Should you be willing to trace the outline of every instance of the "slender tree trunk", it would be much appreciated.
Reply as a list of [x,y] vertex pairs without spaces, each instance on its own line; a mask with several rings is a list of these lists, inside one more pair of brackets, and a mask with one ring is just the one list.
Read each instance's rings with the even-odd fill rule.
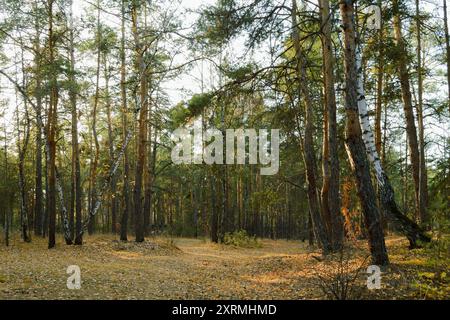
[[214,174],[212,171],[210,178],[211,201],[211,241],[217,244],[219,239],[218,234],[218,214],[217,209],[216,190],[216,186]]
[[[144,183],[145,187],[144,202],[143,211],[144,227],[144,234],[147,235],[150,233],[152,198],[153,170],[153,145],[156,146],[156,134],[154,144],[152,144],[152,121],[155,121],[152,117],[152,113],[151,88],[151,77],[147,75],[148,64],[144,61],[145,67],[145,77],[147,82],[146,91],[146,104],[148,108],[147,115],[147,141],[146,145],[147,159],[146,164],[144,164]],[[144,2],[144,29],[148,28],[147,27],[147,4],[148,3]]]
[[324,104],[323,117],[323,124],[322,157],[322,175],[321,202],[322,215],[330,239],[331,247],[332,245],[332,232],[330,211],[329,207],[330,171],[330,154],[329,149],[328,114],[328,101],[329,97],[327,93],[327,83],[325,65],[325,58],[323,55],[324,65],[324,87],[325,95],[323,99]]
[[414,117],[412,102],[412,98],[410,86],[410,79],[407,66],[407,53],[402,36],[401,28],[401,23],[398,0],[393,0],[394,20],[394,31],[398,49],[398,60],[397,58],[398,71],[402,93],[403,104],[406,121],[406,128],[409,144],[409,149],[414,181],[415,191],[416,215],[419,218],[424,216],[425,210],[423,201],[420,201],[419,187],[420,185],[420,177],[419,173],[420,169],[419,150],[417,136],[417,132]]
[[[57,87],[55,71],[53,69],[52,72],[50,82],[50,98],[48,116],[48,125],[49,129],[48,142],[49,146],[48,161],[48,169],[49,179],[48,177],[49,191],[48,197],[49,199],[49,238],[48,245],[49,249],[55,247],[56,243],[55,232],[56,234],[56,135],[57,117],[58,89]],[[53,23],[53,10],[54,0],[48,0],[48,6],[49,10],[48,14],[49,20],[49,64],[53,66],[55,62]]]
[[[122,4],[121,13],[122,16],[121,21],[121,53],[120,51],[121,59],[121,82],[120,86],[121,90],[122,116],[122,123],[123,139],[126,140],[128,129],[128,115],[126,88],[126,63],[125,40],[125,1],[127,0],[122,0]],[[129,164],[128,153],[125,149],[124,155],[124,159],[123,164],[124,168],[123,175],[123,200],[124,202],[122,215],[121,220],[120,240],[127,241],[128,219],[130,208],[130,202],[129,191],[130,187],[129,182]]]
[[[43,203],[42,164],[42,128],[38,125],[36,129],[36,167],[35,190],[35,208],[34,229],[35,235],[43,235],[42,229]],[[40,37],[41,27],[39,23],[39,18],[36,18],[35,23],[35,29],[36,33],[34,49],[35,51],[35,63],[36,71],[35,75],[36,79],[36,85],[34,95],[36,98],[36,117],[41,119],[42,105],[41,68],[41,58]],[[33,6],[36,10],[37,1]]]
[[427,207],[428,197],[428,189],[425,148],[424,133],[423,106],[423,64],[422,57],[421,34],[421,26],[420,13],[419,0],[416,0],[417,45],[418,83],[418,92],[417,115],[418,119],[419,147],[420,164],[419,171],[419,206],[421,215],[420,218],[423,223],[427,223],[428,221]]
[[327,187],[326,193],[322,192],[322,202],[328,202],[328,207],[331,226],[331,245],[333,250],[339,250],[343,244],[343,221],[340,209],[339,180],[339,168],[338,145],[337,131],[336,108],[336,100],[334,88],[335,81],[334,78],[334,71],[333,46],[331,36],[331,15],[328,0],[320,0],[321,13],[323,29],[322,42],[324,62],[324,68],[326,112],[326,117],[327,121],[325,125],[327,129],[326,131],[327,139],[324,138],[324,151],[326,142],[328,149],[328,154],[324,154],[323,162],[328,164],[329,176],[324,169],[323,191]]
[[446,47],[446,53],[447,73],[448,94],[448,103],[449,113],[450,111],[450,38],[448,24],[447,2],[448,1],[444,0],[443,0],[444,20],[445,43]]
[[[222,177],[221,181],[222,205],[222,211],[219,231],[220,237],[220,241],[223,242],[225,234],[230,231],[229,230],[229,219],[228,214],[229,216],[228,197],[228,171],[226,167],[227,166],[223,166],[221,172]],[[225,132],[225,129],[222,131]]]
[[[107,117],[108,138],[108,142],[110,161],[110,167],[112,167],[114,163],[115,156],[113,132],[112,126],[111,103],[111,99],[109,91],[109,81],[110,75],[109,75],[107,59],[107,55],[108,54],[104,53],[104,67],[105,89],[105,98]],[[116,177],[114,176],[111,180],[110,191],[111,221],[111,230],[114,235],[117,231],[116,229],[117,221],[117,210],[118,204],[116,192]]]
[[146,67],[144,59],[145,50],[139,38],[137,4],[137,0],[134,0],[132,4],[132,31],[134,36],[135,42],[136,63],[139,74],[140,82],[139,121],[138,144],[138,151],[135,177],[134,200],[135,234],[136,238],[136,242],[144,242],[144,216],[142,208],[142,195],[143,173],[146,159],[147,129],[147,124],[146,122],[148,110],[148,104],[147,95],[148,93],[147,86]]
[[10,227],[11,223],[12,211],[10,204],[12,203],[11,198],[13,198],[9,195],[8,194],[9,198],[6,199],[9,205],[5,206],[5,215],[4,234],[5,246],[9,247],[10,233]]
[[23,147],[18,147],[22,150],[19,153],[19,178],[20,200],[21,226],[21,233],[22,239],[26,242],[31,242],[31,239],[28,228],[29,226],[27,198],[24,167],[25,157],[26,152],[29,138],[29,131],[24,139],[25,141]]
[[[35,191],[35,210],[34,231],[36,235],[43,235],[42,229],[43,229],[42,223],[43,209],[43,194],[42,171],[42,132],[40,128],[36,128],[36,168]],[[38,103],[38,109],[40,104]],[[39,113],[37,116],[41,116]]]
[[[22,239],[26,242],[32,242],[28,231],[28,210],[26,189],[25,180],[24,164],[25,160],[25,156],[27,148],[29,137],[29,133],[27,128],[27,132],[25,135],[23,147],[20,146],[20,141],[18,146],[19,148],[19,181],[20,201],[21,233]],[[18,119],[18,129],[20,132],[20,125]],[[19,133],[18,139],[21,139]]]
[[[378,47],[377,64],[376,102],[375,109],[375,147],[378,155],[382,155],[381,161],[384,162],[384,157],[382,153],[383,139],[381,122],[382,118],[383,100],[384,72],[384,64],[385,60],[384,49],[384,40],[383,19],[381,19],[380,24],[380,28],[377,33],[376,39]],[[383,225],[384,230],[388,227],[386,217],[386,213],[382,209],[381,214]],[[377,4],[381,11],[382,9],[382,1],[378,0]],[[378,194],[380,189],[377,189]]]
[[[82,224],[82,200],[81,175],[78,135],[78,121],[77,100],[78,88],[75,76],[75,65],[74,42],[74,35],[73,14],[72,7],[73,3],[71,2],[70,16],[69,35],[70,73],[69,79],[71,83],[69,91],[69,97],[71,109],[72,160],[71,189],[71,208],[70,223],[71,237],[74,238],[74,225],[75,223],[75,245],[82,245],[82,238],[80,235]],[[74,217],[76,221],[74,222]]]
[[[26,122],[24,138],[23,139],[23,145],[21,145],[21,129],[19,109],[18,103],[16,107],[17,124],[18,136],[18,140],[17,144],[19,153],[19,160],[18,164],[19,170],[19,181],[20,203],[20,213],[21,233],[22,239],[26,242],[31,242],[31,238],[28,231],[29,227],[28,218],[28,207],[26,187],[24,167],[25,162],[25,158],[28,147],[30,134],[30,121],[28,111],[28,104],[26,99],[24,97],[24,105]],[[26,80],[23,49],[22,48],[21,55],[21,61],[23,78],[22,83],[22,87],[25,88],[27,87]]]
[[[228,202],[228,173],[227,166],[222,166],[220,171],[221,175],[221,193],[222,199],[221,203],[222,205],[221,207],[222,211],[220,216],[219,235],[219,241],[223,242],[225,234],[229,231],[228,228],[229,211]],[[226,101],[223,100],[219,102],[221,109],[220,117],[220,121],[222,136],[225,136],[226,132],[225,123]],[[223,150],[223,154],[226,155],[226,147],[224,143]],[[223,79],[221,74],[219,82],[222,83]]]
[[[10,210],[11,212],[10,203],[11,203],[10,198],[12,198],[13,197],[9,194],[12,192],[6,192],[5,197],[5,207],[4,205],[5,210],[4,215],[5,213],[4,230],[4,235],[5,245],[9,247],[9,240],[10,216]],[[4,177],[5,189],[9,179],[9,171],[8,150],[6,124],[4,127],[4,157],[5,155],[4,164]]]
[[144,232],[147,236],[150,232],[152,198],[153,170],[154,161],[155,161],[153,154],[156,150],[152,147],[156,147],[156,134],[154,143],[152,143],[152,134],[151,125],[152,121],[151,112],[151,103],[149,103],[148,120],[148,130],[147,134],[148,138],[147,149],[148,158],[145,175],[145,186],[144,209]]
[[[99,0],[97,2],[97,37],[96,39],[98,47],[97,48],[97,56],[96,79],[96,87],[94,99],[94,104],[92,114],[92,135],[94,139],[95,151],[94,158],[91,165],[90,179],[90,183],[91,187],[89,201],[90,206],[89,211],[92,212],[98,196],[97,193],[96,181],[97,179],[97,170],[99,159],[99,155],[100,149],[97,131],[97,115],[99,100],[99,85],[100,75],[101,53],[101,47],[100,49],[101,42],[100,11],[101,9],[100,4]],[[91,234],[94,232],[95,224],[95,218],[89,220],[88,233]]]
[[306,72],[306,68],[302,51],[298,32],[297,15],[297,8],[296,1],[292,0],[292,34],[296,57],[298,82],[305,105],[305,125],[304,150],[304,159],[306,170],[306,175],[308,186],[308,198],[309,208],[312,220],[313,229],[319,244],[325,255],[332,250],[321,213],[319,198],[317,193],[316,176],[316,164],[313,134],[314,129],[313,118],[313,108],[312,103],[307,86]]
[[408,174],[408,138],[406,134],[405,145],[405,150],[404,148],[405,153],[403,177],[403,192],[402,196],[403,204],[403,210],[404,212],[408,212],[408,195],[409,191]]
[[[384,55],[384,37],[383,26],[382,24],[377,34],[378,40],[378,46],[377,69],[377,93],[375,115],[375,139],[376,151],[380,156],[382,149],[382,136],[381,123],[383,104],[384,63],[385,56]],[[378,0],[378,5],[381,9],[382,4],[382,0]],[[381,25],[383,21],[381,18]]]
[[[151,188],[151,195],[149,203],[150,224],[154,224],[155,222],[154,198],[153,185],[156,179],[156,166],[157,154],[158,150],[156,141],[157,141],[158,136],[158,132],[155,127],[154,141],[152,155],[151,169],[152,177],[150,188]],[[150,228],[151,230],[151,225]]]
[[371,180],[369,164],[367,160],[365,146],[362,138],[362,134],[358,114],[358,103],[357,90],[358,84],[357,73],[356,56],[353,1],[351,0],[344,0],[340,2],[340,9],[342,18],[344,34],[345,74],[346,83],[345,96],[346,126],[346,147],[352,169],[355,175],[358,196],[360,200],[366,227],[368,232],[369,246],[372,258],[372,263],[378,265],[388,265],[389,261],[385,244],[383,231],[380,219],[380,214],[376,202],[376,195]]
[[148,138],[149,140],[149,160],[147,166],[146,188],[144,204],[144,209],[145,217],[144,215],[145,230],[145,234],[149,235],[151,231],[152,220],[153,206],[153,183],[156,177],[155,174],[156,167],[156,163],[157,143],[156,144],[157,136],[157,132],[155,129],[153,144],[152,141],[151,130],[149,130]]

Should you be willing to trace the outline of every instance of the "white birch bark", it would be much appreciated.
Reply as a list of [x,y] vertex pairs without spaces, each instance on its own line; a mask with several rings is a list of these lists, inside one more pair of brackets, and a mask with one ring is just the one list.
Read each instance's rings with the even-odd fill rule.
[[359,45],[357,45],[356,50],[357,83],[358,105],[358,110],[360,121],[360,123],[363,135],[363,140],[365,144],[368,157],[374,168],[378,182],[383,187],[385,183],[384,173],[379,156],[377,152],[376,147],[374,136],[372,129],[370,125],[366,100],[365,98],[364,83],[362,71],[362,60],[361,49]]
[[417,240],[430,243],[431,239],[418,225],[399,210],[394,197],[394,191],[387,176],[384,171],[376,148],[373,131],[372,131],[368,115],[367,104],[365,97],[362,63],[361,47],[357,44],[356,51],[357,85],[358,105],[358,111],[360,120],[360,124],[363,135],[362,137],[366,148],[366,152],[370,162],[373,166],[376,176],[378,184],[380,188],[381,200],[382,205],[389,219],[393,221],[396,228],[407,237],[410,243],[410,248],[415,248],[421,246],[417,244]]

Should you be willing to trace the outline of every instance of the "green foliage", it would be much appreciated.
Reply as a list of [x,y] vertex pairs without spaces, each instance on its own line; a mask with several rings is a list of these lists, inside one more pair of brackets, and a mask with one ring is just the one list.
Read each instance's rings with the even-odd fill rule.
[[184,125],[192,119],[200,116],[205,110],[211,106],[212,102],[212,94],[208,93],[203,94],[194,94],[188,102],[182,101],[177,104],[169,110],[169,117],[172,129],[175,129],[183,125]]
[[258,248],[262,246],[260,242],[254,237],[250,236],[245,230],[239,230],[231,233],[227,233],[224,235],[223,244],[237,247],[250,248]]
[[280,194],[270,189],[252,193],[251,201],[254,205],[258,205],[262,207],[269,206],[271,206],[279,204],[283,202],[283,200],[280,195]]
[[208,93],[204,93],[206,94],[194,94],[188,102],[187,101],[188,115],[191,117],[196,117],[201,115],[205,109],[209,107],[211,104],[212,95]]
[[203,10],[200,20],[198,22],[198,27],[200,36],[197,38],[206,41],[218,47],[236,35],[249,20],[249,12],[247,11],[244,13],[234,9],[238,6],[237,1],[233,0],[219,0],[216,5],[207,8]]
[[230,79],[238,82],[242,82],[250,78],[255,71],[256,70],[256,66],[252,64],[248,64],[240,67],[233,67],[227,68],[229,69],[225,71],[226,76],[230,78]]
[[176,105],[169,111],[169,115],[170,121],[172,125],[172,129],[174,129],[185,123],[189,117],[190,116],[189,111],[186,107],[186,105],[182,102],[181,102]]

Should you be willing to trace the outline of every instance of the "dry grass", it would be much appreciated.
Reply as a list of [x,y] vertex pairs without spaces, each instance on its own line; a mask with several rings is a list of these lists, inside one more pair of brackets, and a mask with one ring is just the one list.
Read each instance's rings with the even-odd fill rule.
[[[10,247],[0,246],[0,299],[321,299],[326,298],[317,284],[317,270],[327,270],[332,264],[334,256],[320,262],[313,258],[319,256],[318,252],[297,241],[271,240],[261,240],[261,248],[234,248],[213,244],[207,241],[180,238],[172,239],[162,237],[150,238],[143,244],[119,242],[117,237],[109,235],[86,237],[83,247],[58,245],[56,249],[48,250],[44,239],[34,238],[30,245],[15,239]],[[429,266],[426,251],[407,251],[407,241],[398,237],[389,237],[387,241],[392,264],[382,276],[382,290],[370,291],[366,289],[363,275],[356,285],[363,289],[362,298],[402,299],[407,298],[424,298],[419,288],[412,286],[420,272],[437,273],[449,266]],[[79,291],[66,289],[66,270],[69,265],[78,265],[81,269],[82,287]],[[359,266],[367,255],[366,245],[361,241],[351,251],[351,264]],[[450,298],[444,288],[449,284],[444,280],[443,297]]]

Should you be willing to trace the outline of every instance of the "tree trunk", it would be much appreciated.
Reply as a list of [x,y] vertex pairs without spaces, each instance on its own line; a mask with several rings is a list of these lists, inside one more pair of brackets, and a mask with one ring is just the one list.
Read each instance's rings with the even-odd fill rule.
[[215,181],[214,172],[211,172],[210,180],[211,200],[211,241],[217,244],[219,239],[218,234],[218,214],[217,210],[216,189],[216,185]]
[[[97,48],[97,56],[96,79],[96,87],[94,99],[94,104],[92,114],[92,135],[94,139],[95,151],[94,158],[91,164],[90,181],[91,190],[90,191],[89,202],[90,206],[89,210],[92,211],[95,204],[98,198],[96,185],[97,175],[97,170],[99,159],[99,155],[100,149],[96,125],[97,125],[97,112],[99,101],[99,83],[100,75],[101,53],[100,43],[101,41],[100,18],[100,4],[99,0],[97,2],[97,37],[96,39],[98,47]],[[95,223],[95,219],[89,219],[88,234],[94,234]]]
[[420,196],[419,192],[420,180],[419,170],[420,166],[418,140],[413,111],[411,90],[410,89],[410,79],[407,66],[407,53],[401,31],[401,23],[399,9],[398,0],[393,0],[394,20],[394,31],[398,49],[398,60],[397,58],[398,71],[402,93],[403,104],[406,121],[406,131],[408,136],[410,157],[411,161],[415,191],[416,214],[418,218],[425,217],[425,210],[423,201],[420,201]]
[[[42,171],[42,128],[38,125],[36,129],[36,167],[35,190],[35,203],[34,226],[35,235],[42,235],[43,227],[42,223],[43,209],[43,194]],[[36,34],[34,50],[35,50],[36,84],[34,95],[36,99],[36,118],[42,118],[42,95],[41,91],[42,89],[41,84],[42,86],[40,71],[41,73],[41,59],[40,36],[41,28],[38,17],[35,23]],[[35,10],[37,5],[35,2]]]
[[383,207],[388,215],[388,218],[393,221],[395,227],[409,239],[410,243],[410,248],[418,247],[416,240],[427,242],[431,240],[418,225],[399,210],[394,198],[394,191],[387,176],[384,171],[375,146],[369,120],[361,72],[362,73],[360,52],[358,48],[357,53],[358,83],[358,106],[362,130],[363,132],[363,139],[365,144],[368,157],[374,167],[381,195],[381,200]]
[[[112,167],[114,163],[115,154],[113,132],[112,125],[111,104],[111,100],[109,90],[109,81],[110,75],[109,75],[107,59],[107,55],[108,54],[104,53],[104,67],[105,89],[105,98],[107,117],[108,138],[108,142],[110,161],[110,167]],[[116,177],[114,176],[111,180],[110,191],[111,221],[111,231],[114,235],[117,231],[116,229],[117,221],[117,210],[118,204],[116,192]]]
[[[6,192],[5,197],[4,216],[5,214],[4,229],[4,235],[5,245],[9,247],[9,234],[11,211],[12,210],[10,206],[12,195],[11,197],[10,192]],[[5,188],[6,190],[6,185],[8,182],[9,173],[8,150],[7,137],[6,124],[4,127],[4,153],[5,157],[4,162],[4,178]]]
[[427,205],[428,199],[427,175],[425,151],[424,131],[423,108],[423,69],[421,39],[421,24],[420,15],[419,0],[416,0],[416,4],[417,44],[417,52],[418,92],[417,115],[418,118],[419,148],[419,197],[420,218],[422,223],[428,223]]
[[292,35],[296,57],[298,82],[301,92],[305,105],[305,125],[304,148],[304,159],[306,170],[306,177],[308,185],[308,200],[310,213],[314,232],[317,240],[324,254],[328,253],[332,250],[321,213],[319,198],[317,193],[316,176],[316,164],[313,134],[314,129],[313,116],[313,108],[307,85],[306,72],[306,68],[302,51],[298,32],[297,15],[297,8],[296,1],[292,0]]
[[[18,140],[17,144],[19,153],[19,160],[18,164],[19,170],[19,181],[20,203],[20,213],[21,233],[22,239],[26,242],[31,242],[31,238],[29,234],[28,211],[28,207],[26,187],[24,165],[26,153],[28,148],[30,133],[30,121],[28,111],[28,104],[26,99],[24,97],[24,104],[26,123],[25,131],[25,135],[23,139],[23,144],[21,147],[21,130],[20,117],[18,103],[16,107],[17,124],[18,136]],[[22,87],[25,88],[27,87],[26,80],[23,49],[22,49],[21,53],[22,75],[23,73]]]
[[[376,150],[379,155],[381,154],[382,140],[381,119],[382,115],[383,101],[384,63],[384,42],[383,24],[382,26],[383,19],[381,19],[381,26],[378,32],[378,48],[379,50],[377,60],[377,94],[376,98],[375,121],[375,140]],[[378,0],[378,5],[381,10],[382,0]]]
[[447,73],[448,93],[448,103],[449,113],[450,111],[450,38],[448,24],[447,2],[448,1],[444,0],[443,0],[444,20],[445,43],[446,47],[446,53]]
[[[72,160],[71,191],[71,203],[72,205],[70,221],[71,227],[71,236],[73,239],[74,212],[75,214],[75,245],[82,245],[82,237],[80,235],[82,224],[82,199],[81,174],[78,136],[78,121],[77,100],[78,88],[75,76],[75,66],[74,43],[74,35],[73,14],[72,9],[70,11],[69,39],[70,43],[69,45],[70,57],[70,74],[69,78],[70,84],[69,97],[71,109]],[[71,8],[72,8],[72,3],[70,3]]]
[[146,64],[145,66],[144,55],[145,51],[139,38],[137,5],[136,0],[134,0],[132,4],[132,30],[135,41],[135,45],[136,63],[140,81],[139,121],[138,144],[138,151],[135,177],[134,200],[135,234],[136,242],[144,242],[144,217],[142,207],[142,196],[143,174],[146,158],[147,122],[146,124],[148,110],[147,89]]
[[[56,244],[56,240],[55,236],[56,230],[56,177],[56,143],[57,109],[58,97],[57,78],[52,69],[52,72],[50,82],[50,95],[48,115],[48,123],[49,133],[48,138],[49,151],[47,155],[48,167],[48,176],[49,192],[48,196],[49,200],[49,235],[48,248],[54,248]],[[53,66],[55,62],[54,51],[53,16],[53,10],[54,0],[48,0],[48,5],[49,11],[48,15],[49,19],[49,64]]]
[[328,170],[324,170],[322,193],[322,201],[328,204],[328,214],[330,218],[331,234],[331,246],[334,251],[339,250],[343,244],[343,222],[340,207],[339,184],[339,169],[338,146],[337,130],[336,111],[336,100],[334,88],[335,81],[334,74],[333,46],[331,36],[331,15],[328,0],[319,0],[320,4],[323,30],[322,41],[324,68],[326,110],[325,115],[326,123],[324,132],[327,137],[324,137],[324,151],[327,144],[328,151],[324,152],[323,163],[328,163]]
[[387,176],[384,171],[377,151],[373,133],[370,124],[365,96],[361,51],[360,46],[356,46],[357,90],[357,94],[358,98],[357,102],[358,110],[362,133],[362,137],[368,157],[373,166],[375,171],[380,192],[382,206],[388,217],[393,222],[395,227],[409,239],[410,243],[410,248],[418,247],[416,240],[428,242],[431,240],[417,224],[402,213],[395,202],[394,191]]
[[151,217],[152,203],[152,190],[154,167],[154,163],[156,160],[155,156],[153,155],[156,150],[156,133],[154,143],[152,143],[152,134],[151,125],[152,121],[151,112],[151,105],[149,102],[148,121],[148,130],[147,134],[148,138],[147,149],[148,158],[145,175],[145,186],[144,209],[144,232],[147,236],[150,232]]
[[149,235],[151,231],[152,220],[153,204],[153,184],[156,177],[155,174],[156,167],[157,145],[157,132],[155,129],[154,136],[154,140],[152,144],[151,130],[150,129],[148,134],[149,140],[149,160],[147,166],[146,189],[144,204],[144,209],[145,217],[144,215],[145,230],[145,234]]
[[358,116],[357,79],[357,72],[355,48],[354,12],[352,0],[343,0],[340,4],[340,9],[342,18],[344,34],[345,74],[346,83],[345,94],[346,128],[346,147],[352,169],[356,178],[357,193],[359,198],[364,216],[365,224],[368,232],[369,246],[372,258],[372,263],[378,265],[388,265],[389,261],[385,244],[383,231],[380,219],[380,214],[376,202],[376,195],[371,180],[369,164],[367,160],[365,148]]
[[[120,86],[121,90],[122,116],[122,124],[123,138],[125,142],[128,130],[128,118],[127,114],[128,110],[127,106],[126,83],[126,71],[125,32],[125,1],[127,0],[122,0],[121,13],[121,53],[120,51],[121,59],[121,81]],[[124,203],[120,226],[120,240],[127,241],[128,219],[130,207],[130,202],[129,191],[130,187],[129,182],[129,165],[128,154],[126,150],[124,152],[124,159],[123,164],[124,168],[123,175],[123,199]]]
[[[229,230],[229,218],[228,195],[228,171],[225,165],[221,169],[221,184],[222,204],[222,208],[219,231],[220,237],[220,241],[223,242],[225,234],[230,231]],[[225,129],[222,131],[225,132]]]

